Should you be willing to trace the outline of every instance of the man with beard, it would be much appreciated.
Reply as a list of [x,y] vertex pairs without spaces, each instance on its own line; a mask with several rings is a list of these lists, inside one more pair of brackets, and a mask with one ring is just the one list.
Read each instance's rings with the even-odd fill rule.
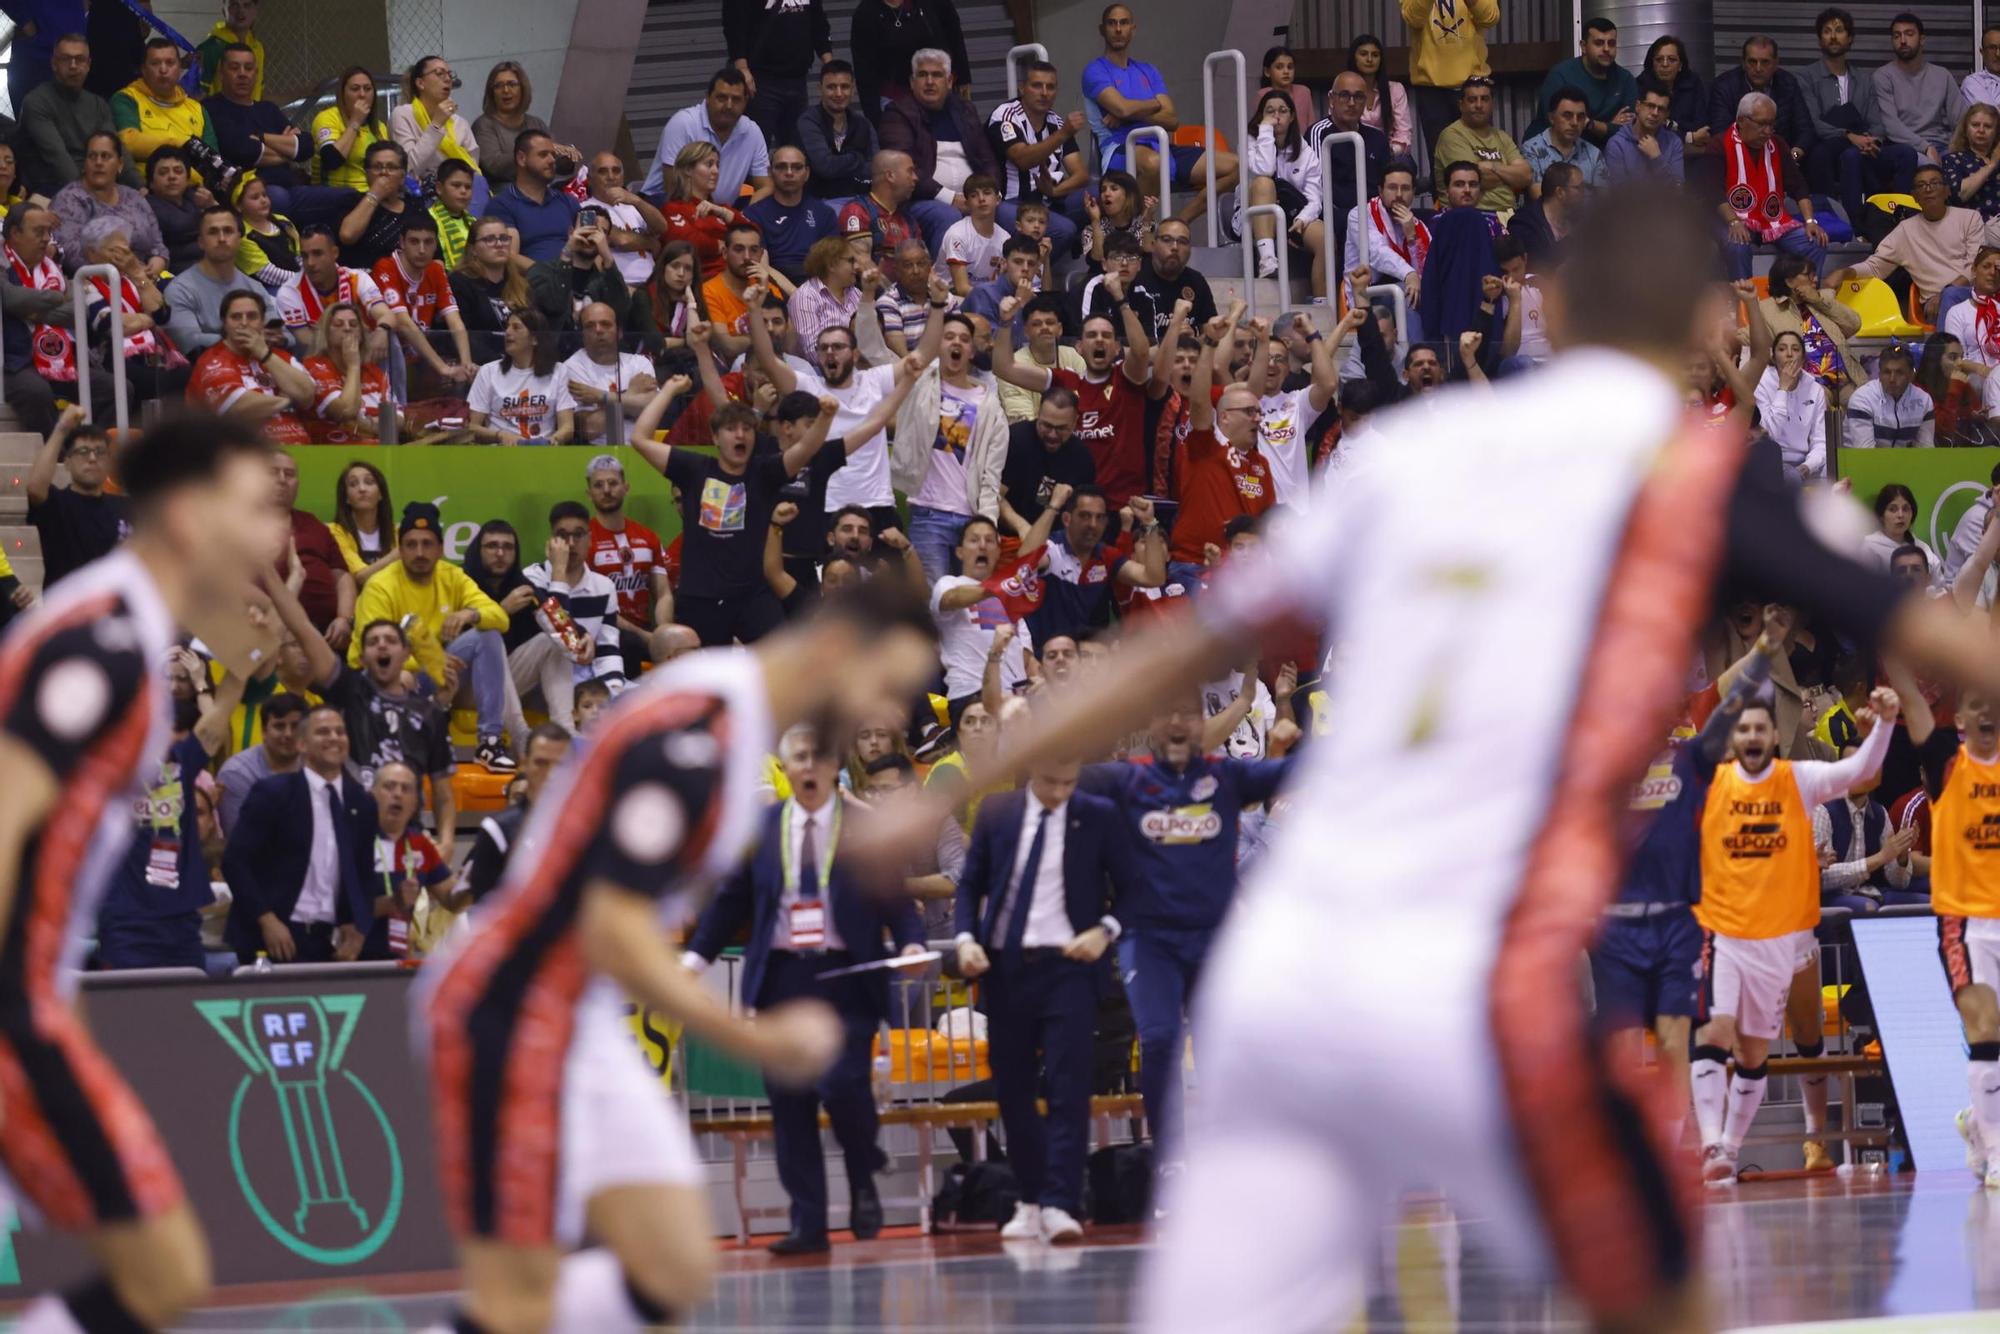
[[974,375],[975,317],[953,312],[940,317],[941,353],[935,365],[920,372],[898,417],[892,453],[892,476],[897,489],[909,497],[909,537],[929,578],[945,575],[949,552],[966,520],[978,516],[998,520],[1001,474],[1006,459],[1008,427],[992,381]]
[[1150,299],[1153,324],[1148,330],[1151,341],[1157,343],[1163,334],[1174,303],[1185,295],[1192,303],[1193,317],[1198,326],[1215,317],[1217,309],[1211,289],[1204,275],[1190,265],[1193,236],[1189,223],[1172,217],[1155,228],[1151,250],[1133,284],[1134,290],[1144,291]]
[[[1088,449],[1076,436],[1077,395],[1066,387],[1054,386],[1042,397],[1030,420],[1017,421],[1010,427],[1007,458],[1002,473],[1002,516],[1019,536],[1039,518],[1057,483],[1075,487],[1095,484],[1096,467]],[[1029,316],[1031,327],[1039,316]]]
[[1044,589],[1042,605],[1028,617],[1028,625],[1037,644],[1057,635],[1069,637],[1109,623],[1114,588],[1159,589],[1167,579],[1167,545],[1149,499],[1136,495],[1127,504],[1136,539],[1131,558],[1105,544],[1106,535],[1116,521],[1100,488],[1088,483],[1073,489],[1061,514],[1061,527],[1049,538],[1041,568]]
[[673,595],[668,575],[664,545],[657,533],[627,516],[624,508],[631,489],[623,465],[615,455],[602,454],[591,459],[586,469],[586,485],[593,513],[589,528],[589,567],[610,578],[618,594],[617,624],[621,639],[621,656],[631,670],[647,659],[646,638],[673,620]]

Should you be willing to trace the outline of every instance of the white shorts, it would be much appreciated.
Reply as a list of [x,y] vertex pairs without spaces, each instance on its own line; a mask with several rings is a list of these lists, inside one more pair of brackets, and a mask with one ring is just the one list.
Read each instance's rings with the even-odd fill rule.
[[1945,965],[1948,981],[1954,992],[1966,985],[1983,985],[2000,992],[2000,918],[1939,916],[1940,956]]
[[1742,939],[1711,932],[1704,960],[1704,986],[1707,1016],[1733,1016],[1739,1035],[1774,1041],[1783,1032],[1787,1000],[1794,975],[1818,964],[1819,946],[1813,931],[1806,930],[1766,939]]
[[594,1194],[611,1187],[638,1185],[704,1186],[706,1178],[684,1113],[640,1052],[616,1001],[593,995],[582,1001],[565,1065],[561,1107],[561,1150],[555,1218],[558,1240],[571,1248],[583,1240],[586,1204]]

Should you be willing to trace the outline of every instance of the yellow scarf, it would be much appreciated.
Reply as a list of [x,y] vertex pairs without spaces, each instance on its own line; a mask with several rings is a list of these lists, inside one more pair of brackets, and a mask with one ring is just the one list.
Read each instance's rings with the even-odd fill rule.
[[[440,147],[445,156],[463,161],[477,171],[478,163],[456,139],[451,120],[446,120]],[[411,104],[414,118],[420,133],[428,131],[432,122],[427,109],[420,99],[412,99]]]

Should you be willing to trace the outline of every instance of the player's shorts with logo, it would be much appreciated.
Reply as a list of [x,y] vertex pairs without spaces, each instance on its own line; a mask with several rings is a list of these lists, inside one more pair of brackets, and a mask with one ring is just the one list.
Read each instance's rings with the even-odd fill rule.
[[1940,915],[1938,919],[1939,953],[1949,983],[1954,994],[1967,985],[1983,985],[2000,992],[2000,918]]
[[1608,916],[1589,955],[1599,1023],[1614,1026],[1645,1025],[1663,1017],[1694,1017],[1701,1009],[1703,934],[1689,907],[1660,905],[1666,910],[1641,916]]
[[1795,974],[1818,966],[1819,946],[1813,930],[1803,930],[1765,939],[1742,939],[1705,931],[1703,966],[1704,982],[1702,1019],[1720,1014],[1734,1016],[1739,1034],[1772,1041],[1783,1032],[1786,1003]]

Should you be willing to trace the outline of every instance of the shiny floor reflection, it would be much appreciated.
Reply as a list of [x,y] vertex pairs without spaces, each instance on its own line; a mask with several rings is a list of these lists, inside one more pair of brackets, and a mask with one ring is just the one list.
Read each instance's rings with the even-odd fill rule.
[[[1711,1196],[1705,1215],[1706,1264],[1721,1328],[1799,1325],[1891,1316],[1900,1330],[1915,1316],[1959,1314],[1925,1329],[2000,1330],[2000,1196],[1979,1192],[1967,1178],[1945,1176],[1762,1183]],[[775,1262],[756,1249],[726,1252],[715,1302],[686,1327],[696,1331],[1119,1331],[1125,1327],[1130,1287],[1145,1250],[1137,1229],[1111,1229],[1089,1246],[1062,1251],[1000,1241],[990,1232],[923,1238],[906,1229],[871,1243],[837,1244],[830,1258]],[[1574,1312],[1539,1281],[1497,1267],[1477,1219],[1458,1220],[1421,1205],[1381,1240],[1366,1330],[1474,1331],[1580,1329]],[[308,1293],[241,1289],[182,1327],[202,1331],[418,1331],[447,1314],[451,1300],[431,1278],[390,1283],[324,1285]]]

